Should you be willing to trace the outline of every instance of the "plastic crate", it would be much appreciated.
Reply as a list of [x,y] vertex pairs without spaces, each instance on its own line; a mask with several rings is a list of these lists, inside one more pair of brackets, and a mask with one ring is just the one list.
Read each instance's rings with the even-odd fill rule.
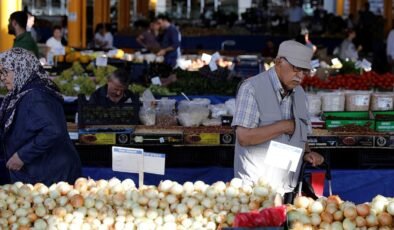
[[362,111],[358,112],[324,112],[323,114],[323,118],[325,121],[326,129],[330,129],[351,124],[352,124],[360,126],[364,126],[368,124],[369,124],[369,128],[374,129],[375,127],[375,120],[371,119],[370,115],[368,111]]
[[139,104],[135,103],[126,103],[120,106],[103,107],[92,104],[90,104],[86,101],[85,97],[81,95],[78,99],[78,126],[83,127],[91,125],[135,125],[139,124]]
[[381,132],[394,132],[394,111],[375,111],[373,113],[375,120],[375,130]]

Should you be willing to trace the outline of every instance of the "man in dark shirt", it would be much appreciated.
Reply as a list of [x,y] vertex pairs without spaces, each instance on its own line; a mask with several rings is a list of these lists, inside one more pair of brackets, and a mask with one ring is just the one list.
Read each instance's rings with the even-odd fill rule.
[[26,31],[26,29],[28,17],[27,13],[23,11],[16,11],[10,15],[8,27],[8,33],[16,36],[14,42],[13,47],[18,47],[23,48],[30,51],[34,53],[37,58],[39,53],[38,48],[36,43],[33,39],[30,33]]
[[164,15],[159,15],[157,19],[158,24],[159,24],[162,31],[162,35],[160,43],[160,47],[161,47],[157,54],[159,56],[164,56],[164,62],[172,67],[175,67],[177,59],[180,57],[181,53],[180,51],[181,35],[177,28],[172,24],[170,19],[168,16]]
[[121,69],[117,69],[113,74],[111,74],[108,78],[107,84],[99,88],[90,96],[89,103],[104,107],[117,106],[121,105],[125,103],[138,103],[138,97],[133,94],[128,88],[129,84],[129,77],[127,72]]

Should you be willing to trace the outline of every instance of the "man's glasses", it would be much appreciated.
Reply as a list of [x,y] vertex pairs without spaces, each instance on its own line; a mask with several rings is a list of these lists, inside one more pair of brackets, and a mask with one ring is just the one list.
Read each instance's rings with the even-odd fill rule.
[[310,74],[310,70],[308,69],[297,67],[290,63],[285,57],[280,57],[283,59],[291,66],[292,66],[293,71],[297,73],[300,72],[302,72],[303,75],[308,75]]

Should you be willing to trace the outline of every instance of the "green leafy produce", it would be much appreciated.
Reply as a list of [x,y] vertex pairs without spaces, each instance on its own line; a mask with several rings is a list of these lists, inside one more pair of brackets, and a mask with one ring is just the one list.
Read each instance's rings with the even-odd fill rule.
[[129,90],[135,94],[136,95],[141,95],[144,91],[147,88],[139,84],[133,84],[135,83],[131,84],[129,87]]
[[149,88],[154,95],[169,96],[176,95],[176,93],[172,92],[166,87],[161,86],[157,85],[150,85]]

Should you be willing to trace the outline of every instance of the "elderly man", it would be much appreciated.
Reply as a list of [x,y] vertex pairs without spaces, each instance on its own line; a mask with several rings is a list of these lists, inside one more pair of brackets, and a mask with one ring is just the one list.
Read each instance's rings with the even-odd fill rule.
[[128,73],[122,69],[118,69],[108,77],[107,84],[99,88],[90,96],[89,103],[104,107],[119,106],[125,103],[138,103],[138,97],[133,94],[128,88],[130,82],[129,79]]
[[290,40],[281,42],[275,62],[275,66],[260,74],[250,78],[241,85],[236,98],[236,110],[233,121],[232,126],[236,128],[236,140],[234,166],[234,176],[243,179],[244,183],[252,184],[262,177],[281,194],[293,191],[299,175],[300,163],[296,173],[289,173],[285,170],[273,167],[264,163],[270,141],[276,141],[304,149],[303,159],[315,166],[323,163],[324,159],[321,155],[310,150],[307,141],[307,135],[310,123],[308,113],[305,93],[300,85],[305,76],[309,74],[311,67],[310,63],[312,55],[312,49],[295,41]]

